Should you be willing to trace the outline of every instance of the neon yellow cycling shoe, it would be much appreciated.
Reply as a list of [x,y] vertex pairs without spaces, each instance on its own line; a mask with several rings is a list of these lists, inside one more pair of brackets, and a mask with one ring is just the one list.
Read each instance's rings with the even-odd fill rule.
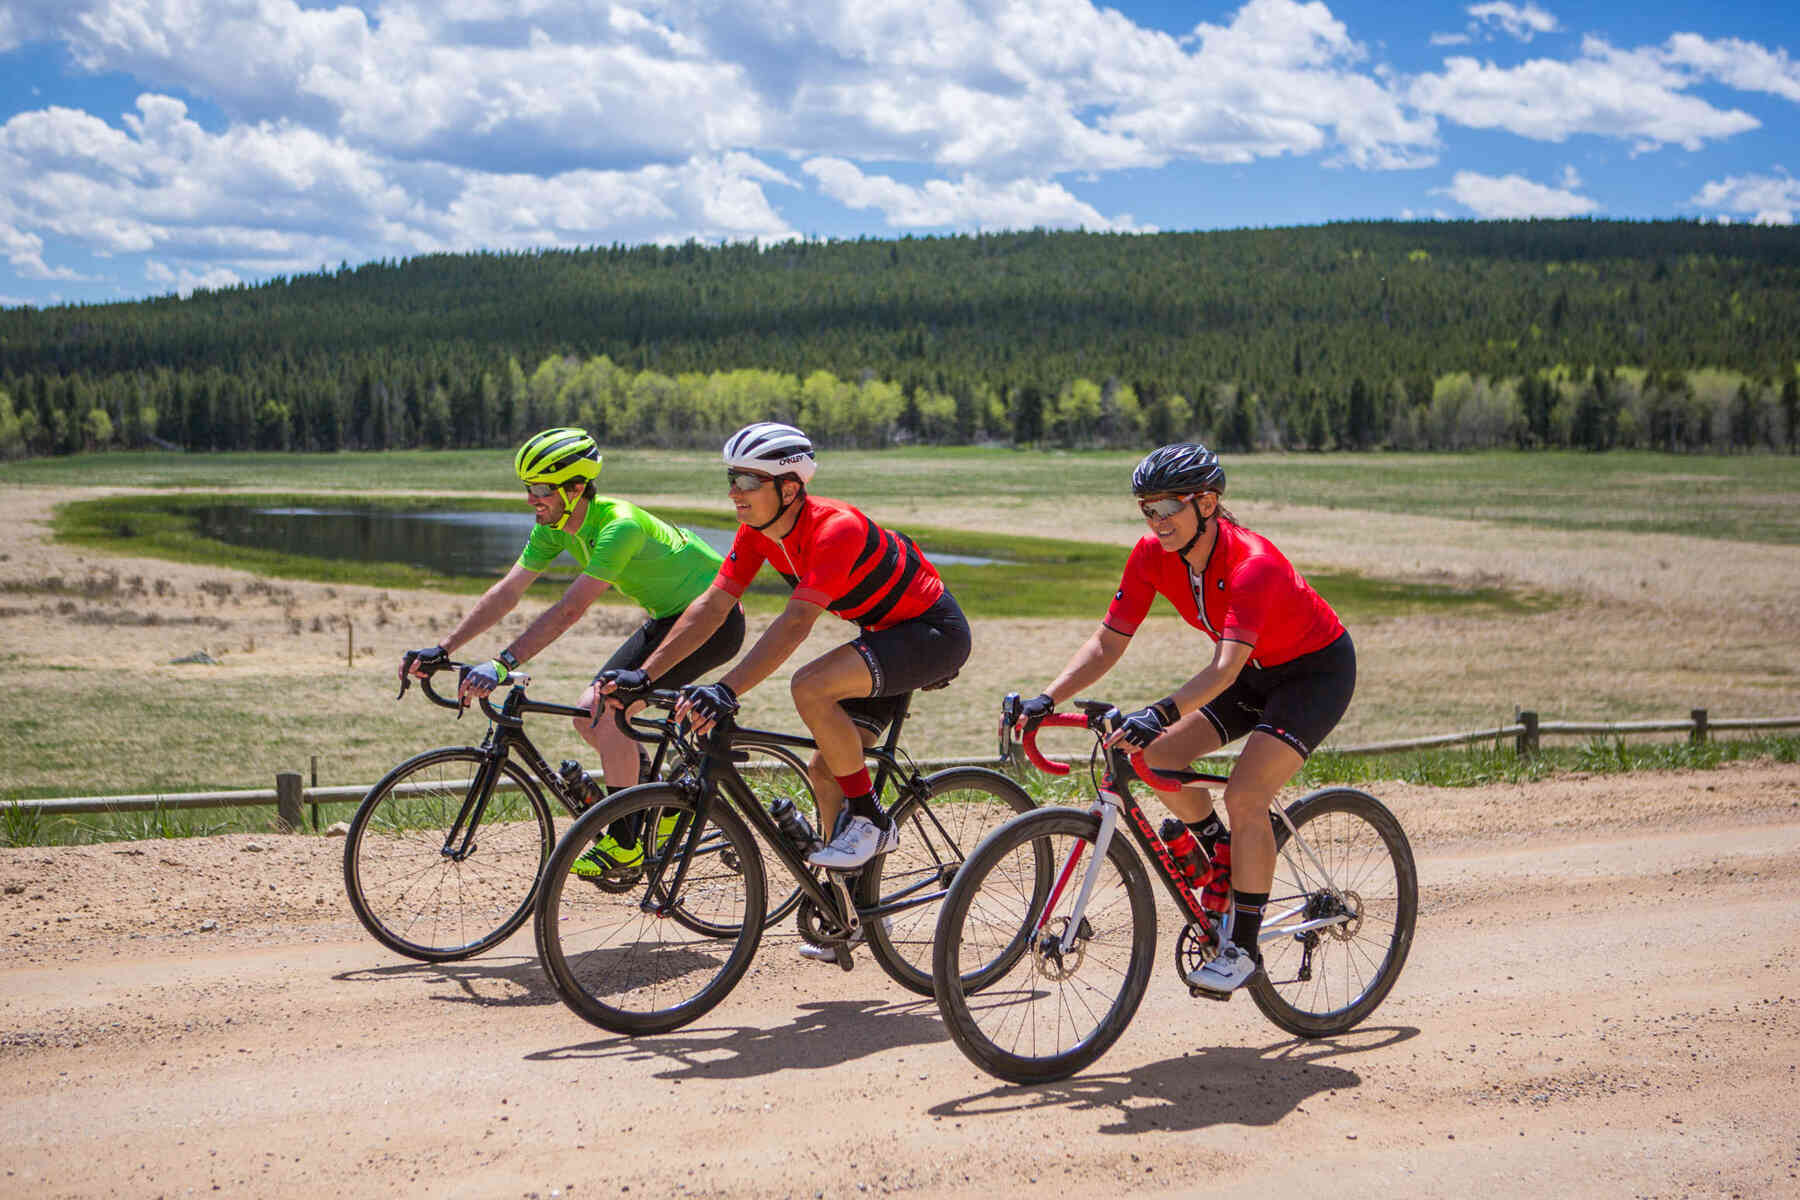
[[571,869],[571,874],[582,879],[616,878],[623,874],[641,869],[644,858],[642,844],[635,844],[628,848],[624,847],[609,833],[576,860]]

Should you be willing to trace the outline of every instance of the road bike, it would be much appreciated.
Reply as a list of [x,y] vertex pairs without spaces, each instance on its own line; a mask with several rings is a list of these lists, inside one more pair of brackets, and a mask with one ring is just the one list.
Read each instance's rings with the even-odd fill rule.
[[[590,720],[588,710],[528,699],[529,674],[516,673],[498,709],[484,696],[479,703],[489,723],[481,744],[430,749],[397,765],[369,790],[350,822],[344,852],[344,878],[352,910],[378,942],[404,956],[431,962],[455,961],[479,954],[506,940],[530,917],[545,865],[557,840],[552,804],[576,818],[590,805],[576,784],[551,768],[524,729],[528,714]],[[786,746],[746,741],[744,750],[757,761],[745,773],[748,787],[759,797],[787,796],[809,815],[815,806],[805,762]],[[433,690],[432,677],[439,671],[455,671],[459,683],[468,665],[448,662],[429,668],[420,689],[431,703],[463,714],[464,705]],[[673,768],[668,746],[658,741],[646,751],[644,777],[656,778]],[[801,893],[795,889],[767,902],[768,920],[779,920],[798,905]]]
[[[1090,806],[1040,808],[997,829],[969,858],[941,907],[933,961],[936,1000],[955,1042],[973,1062],[1000,1079],[1021,1083],[1061,1080],[1095,1061],[1122,1035],[1144,996],[1156,952],[1156,902],[1149,874],[1159,877],[1183,922],[1174,950],[1174,967],[1183,981],[1227,944],[1230,917],[1207,910],[1131,793],[1131,775],[1165,793],[1187,782],[1225,783],[1227,777],[1186,771],[1155,772],[1136,752],[1101,745],[1120,720],[1116,708],[1102,701],[1076,700],[1077,713],[1053,715],[1024,729],[1023,751],[1040,769],[1063,775],[1070,767],[1041,755],[1035,741],[1041,727],[1086,727],[1096,738],[1089,769],[1096,797]],[[1417,875],[1408,840],[1394,815],[1373,796],[1352,788],[1327,786],[1271,811],[1278,862],[1259,938],[1263,967],[1245,986],[1259,1009],[1281,1029],[1307,1039],[1343,1033],[1367,1018],[1393,988],[1410,950],[1417,910]],[[1002,757],[1020,720],[1016,696],[1008,696],[1001,716]],[[979,991],[963,985],[972,962],[984,971]],[[1188,983],[1193,995],[1212,995]]]
[[[796,752],[817,749],[812,739],[720,721],[698,738],[672,719],[615,716],[634,738],[669,742],[686,766],[676,779],[628,788],[594,807],[569,827],[550,858],[537,906],[536,929],[540,957],[559,995],[574,1012],[601,1028],[624,1034],[661,1033],[694,1021],[725,998],[749,968],[765,926],[766,883],[768,854],[799,891],[797,924],[804,939],[831,948],[840,969],[851,970],[856,946],[865,942],[876,961],[897,983],[921,995],[932,995],[932,938],[940,903],[967,855],[989,833],[1034,804],[1022,787],[998,771],[963,765],[923,775],[898,746],[911,696],[897,710],[883,741],[865,751],[875,766],[875,792],[900,833],[898,847],[851,872],[823,871],[804,861],[817,839],[789,822],[790,834],[743,777],[740,764],[751,746],[780,746]],[[601,829],[628,817],[652,831],[641,880],[629,891],[597,888],[569,875],[567,868]],[[678,692],[639,693],[652,707],[673,708]]]

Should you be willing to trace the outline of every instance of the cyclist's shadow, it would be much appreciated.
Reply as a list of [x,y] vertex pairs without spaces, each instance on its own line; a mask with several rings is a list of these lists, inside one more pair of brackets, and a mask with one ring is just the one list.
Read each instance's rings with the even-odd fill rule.
[[1097,1127],[1097,1133],[1194,1132],[1218,1124],[1273,1125],[1315,1095],[1359,1086],[1362,1078],[1354,1071],[1323,1063],[1325,1059],[1391,1047],[1418,1035],[1412,1027],[1368,1027],[1337,1037],[1310,1041],[1288,1040],[1263,1047],[1213,1046],[1124,1073],[1080,1075],[1053,1083],[1001,1086],[929,1108],[932,1116],[967,1118],[1056,1106],[1117,1113],[1117,1121]]
[[433,994],[430,999],[498,1008],[537,1006],[558,1003],[558,998],[535,956],[492,956],[482,959],[438,963],[410,962],[342,971],[332,977],[338,982],[416,981],[428,985],[440,982],[451,984],[453,992]]
[[631,1059],[665,1058],[671,1065],[656,1078],[730,1080],[756,1077],[780,1071],[824,1069],[893,1048],[942,1042],[946,1039],[935,1002],[922,998],[911,1002],[885,1003],[870,1000],[810,1002],[800,1006],[804,1014],[786,1026],[762,1028],[748,1026],[690,1027],[669,1034],[614,1038],[541,1051],[526,1056],[528,1060],[547,1061],[620,1057]]

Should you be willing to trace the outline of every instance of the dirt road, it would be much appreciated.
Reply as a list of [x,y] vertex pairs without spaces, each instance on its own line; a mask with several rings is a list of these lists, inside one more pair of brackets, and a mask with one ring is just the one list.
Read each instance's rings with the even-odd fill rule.
[[464,964],[431,967],[394,958],[361,933],[343,900],[335,838],[250,836],[0,852],[0,1196],[794,1196],[1051,1194],[1051,1190],[1251,1196],[1749,1196],[1800,1195],[1800,898],[1800,766],[1760,764],[1702,773],[1577,778],[1535,785],[1449,790],[1377,785],[1408,826],[1421,864],[1422,911],[1414,953],[1396,991],[1367,1027],[1337,1040],[1301,1044],[1280,1034],[1243,998],[1227,1006],[1194,1001],[1165,967],[1123,1041],[1083,1075],[1052,1086],[1013,1088],[977,1072],[946,1039],[933,1004],[899,990],[866,958],[851,975],[798,959],[792,932],[770,937],[739,991],[698,1024],[664,1037],[622,1040],[582,1024],[554,998],[531,956],[528,930],[499,952]]

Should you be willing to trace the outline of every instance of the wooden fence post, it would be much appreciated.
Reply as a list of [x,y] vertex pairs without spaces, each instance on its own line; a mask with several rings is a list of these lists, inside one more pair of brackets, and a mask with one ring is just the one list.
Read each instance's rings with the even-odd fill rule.
[[350,618],[346,617],[346,648],[347,666],[354,669],[354,642],[353,623]]
[[1708,714],[1706,709],[1702,708],[1691,709],[1690,715],[1694,723],[1694,727],[1690,732],[1690,742],[1694,744],[1702,744],[1708,740]]
[[278,819],[287,833],[301,828],[302,776],[297,772],[281,772],[276,774],[276,784]]
[[1529,757],[1537,754],[1539,747],[1539,717],[1535,711],[1526,710],[1518,713],[1518,722],[1522,727],[1516,738],[1516,753],[1522,757]]

